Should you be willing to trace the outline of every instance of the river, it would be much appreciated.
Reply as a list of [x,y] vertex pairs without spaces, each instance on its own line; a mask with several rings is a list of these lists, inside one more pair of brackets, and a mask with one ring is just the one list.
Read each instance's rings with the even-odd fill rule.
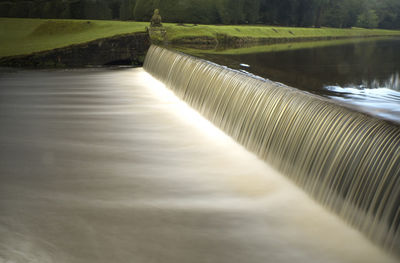
[[80,263],[97,262],[336,262],[397,262],[393,258],[369,241],[360,233],[342,222],[337,216],[321,207],[284,177],[244,149],[192,110],[142,69],[111,69],[48,71],[12,71],[0,73],[0,263],[35,262]]

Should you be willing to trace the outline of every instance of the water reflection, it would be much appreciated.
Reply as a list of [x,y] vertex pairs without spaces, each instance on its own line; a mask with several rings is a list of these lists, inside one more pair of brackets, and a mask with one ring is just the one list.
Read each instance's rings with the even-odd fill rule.
[[375,79],[371,81],[364,80],[361,86],[359,87],[362,89],[377,89],[384,88],[400,91],[399,73],[397,72],[393,74],[386,80],[385,81],[381,81],[377,79]]

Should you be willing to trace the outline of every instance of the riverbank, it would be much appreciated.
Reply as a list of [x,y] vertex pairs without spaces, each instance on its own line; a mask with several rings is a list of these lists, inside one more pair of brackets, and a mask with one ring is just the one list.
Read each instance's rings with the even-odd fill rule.
[[68,46],[85,43],[96,40],[111,37],[118,35],[131,34],[141,32],[145,32],[145,27],[149,24],[142,22],[101,21],[99,20],[66,20],[44,19],[28,19],[6,18],[0,18],[0,57],[24,55],[61,48]]
[[173,44],[182,45],[207,45],[211,44],[218,45],[225,45],[237,47],[241,47],[245,45],[258,44],[273,44],[289,42],[328,40],[350,38],[359,38],[385,36],[400,36],[400,31],[376,29],[352,28],[347,29],[329,28],[310,28],[288,27],[265,26],[237,25],[222,26],[216,25],[165,25],[166,35],[166,41]]
[[151,42],[146,31],[147,22],[132,22],[84,20],[27,19],[0,18],[0,65],[11,67],[48,68],[99,66],[115,64],[141,65]]
[[398,39],[400,36],[381,36],[376,37],[370,36],[372,37],[356,38],[340,38],[336,39],[326,40],[321,39],[317,41],[289,41],[281,43],[272,44],[264,45],[245,45],[242,47],[228,47],[222,48],[204,49],[200,49],[194,48],[190,45],[179,45],[173,46],[173,49],[188,54],[208,60],[213,60],[209,59],[216,55],[245,55],[259,53],[277,52],[286,51],[291,51],[303,49],[318,48],[324,47],[366,42],[384,39]]
[[[132,22],[93,20],[67,20],[0,18],[0,65],[22,67],[62,67],[112,64],[119,61],[124,61],[135,64],[140,64],[146,52],[150,39],[143,37],[137,38],[137,34],[145,35],[149,22]],[[205,25],[164,23],[163,32],[160,37],[151,38],[152,42],[164,44],[209,49],[228,46],[236,48],[250,45],[322,40],[343,39],[382,36],[400,36],[400,31],[389,30],[353,28],[349,29],[319,28],[305,28],[240,25]],[[134,37],[136,43],[133,49],[130,44],[125,46],[130,37]],[[93,49],[96,45],[101,50]],[[103,59],[94,58],[100,55]],[[143,45],[137,43],[144,40]],[[140,52],[136,52],[137,46]]]
[[142,33],[137,33],[118,35],[113,37],[103,38],[80,44],[75,44],[60,48],[24,55],[12,56],[0,58],[0,65],[9,67],[26,68],[67,68],[94,67],[112,65],[125,65],[140,66],[143,64],[147,51],[150,46],[150,39],[148,34],[144,32]]

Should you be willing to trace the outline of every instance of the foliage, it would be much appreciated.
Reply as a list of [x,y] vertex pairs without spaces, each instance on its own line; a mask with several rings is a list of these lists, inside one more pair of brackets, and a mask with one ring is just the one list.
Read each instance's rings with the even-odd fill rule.
[[150,21],[151,18],[153,14],[154,9],[159,5],[157,0],[137,0],[136,3],[134,10],[134,18],[139,21]]
[[208,24],[259,24],[289,26],[314,27],[328,26],[342,28],[347,28],[359,25],[391,29],[400,28],[400,0],[395,0],[2,0],[0,4],[0,17],[70,18],[75,19],[113,19],[145,21],[149,22],[154,10],[158,7],[164,22]]
[[357,21],[357,25],[358,27],[369,28],[375,28],[377,27],[379,22],[378,17],[375,10],[367,10],[358,16]]
[[173,1],[169,0],[161,0],[158,6],[156,7],[160,9],[160,13],[163,18],[163,21],[169,22],[184,23],[199,23],[208,24],[217,23],[217,13],[214,0],[177,0]]
[[90,19],[111,19],[112,17],[112,12],[107,3],[106,3],[102,1],[97,0],[93,1],[88,1],[84,2],[84,8],[85,18]]
[[120,12],[119,10],[121,20],[133,20],[134,18],[133,13],[134,15],[134,10],[136,2],[135,0],[122,0],[120,7]]
[[379,25],[380,28],[400,28],[400,1],[396,0],[385,0],[380,7],[376,6],[375,9],[377,12],[378,17],[380,18]]

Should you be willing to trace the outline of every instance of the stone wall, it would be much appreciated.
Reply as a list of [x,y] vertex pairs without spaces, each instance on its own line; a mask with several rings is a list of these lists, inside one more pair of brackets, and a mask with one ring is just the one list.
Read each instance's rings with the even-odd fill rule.
[[52,68],[97,66],[126,64],[133,65],[142,65],[147,51],[150,45],[150,39],[147,32],[121,35],[108,38],[100,39],[85,43],[73,45],[48,51],[39,52],[28,55],[15,56],[0,58],[0,66],[15,67],[40,68]]

